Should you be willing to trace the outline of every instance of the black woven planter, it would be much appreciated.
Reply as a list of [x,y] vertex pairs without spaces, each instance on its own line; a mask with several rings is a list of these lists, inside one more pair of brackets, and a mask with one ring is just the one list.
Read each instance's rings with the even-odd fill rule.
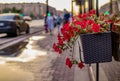
[[112,54],[113,56],[116,61],[120,61],[120,33],[118,33],[112,32],[112,51],[113,49]]
[[107,33],[92,34],[84,34],[80,35],[82,46],[83,51],[84,61],[86,64],[97,63],[109,62],[112,61],[112,45],[111,36],[111,32],[105,32]]

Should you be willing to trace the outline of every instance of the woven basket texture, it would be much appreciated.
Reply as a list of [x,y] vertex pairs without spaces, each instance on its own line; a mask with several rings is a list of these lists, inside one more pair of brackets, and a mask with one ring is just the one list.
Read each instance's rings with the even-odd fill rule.
[[112,45],[111,36],[111,32],[105,32],[107,33],[92,34],[84,34],[80,35],[81,42],[82,44],[82,50],[83,48],[82,52],[83,50],[84,61],[86,64],[99,63],[108,62],[112,61]]

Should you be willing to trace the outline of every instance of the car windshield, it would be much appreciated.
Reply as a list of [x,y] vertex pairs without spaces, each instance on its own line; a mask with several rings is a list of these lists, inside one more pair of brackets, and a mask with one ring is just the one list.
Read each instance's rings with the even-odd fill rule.
[[15,16],[11,15],[0,15],[0,21],[2,19],[6,20],[7,19],[13,20],[13,17]]

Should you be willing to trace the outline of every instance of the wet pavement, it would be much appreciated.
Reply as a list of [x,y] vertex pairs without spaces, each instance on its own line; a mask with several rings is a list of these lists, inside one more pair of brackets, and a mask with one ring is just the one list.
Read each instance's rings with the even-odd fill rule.
[[13,57],[17,56],[25,49],[27,44],[28,44],[28,42],[30,41],[26,40],[24,41],[23,41],[14,45],[8,47],[0,50],[0,56]]
[[[66,66],[65,65],[65,57],[66,59],[65,53],[62,57],[55,53],[51,47],[52,47],[53,42],[55,42],[56,36],[52,36],[49,34],[47,34],[43,33],[42,35],[38,34],[40,35],[33,36],[30,38],[28,44],[24,45],[26,47],[15,57],[0,56],[0,81],[74,81],[74,67],[71,69],[70,69]],[[6,50],[8,51],[2,50],[6,53],[10,53],[11,49],[10,48]],[[19,45],[15,46],[18,47],[18,46]]]

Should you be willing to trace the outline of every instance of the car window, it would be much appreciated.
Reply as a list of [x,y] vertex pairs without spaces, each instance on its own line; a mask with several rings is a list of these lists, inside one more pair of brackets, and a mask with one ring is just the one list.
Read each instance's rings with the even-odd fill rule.
[[13,16],[11,15],[2,15],[1,14],[0,19],[12,19],[13,21]]

